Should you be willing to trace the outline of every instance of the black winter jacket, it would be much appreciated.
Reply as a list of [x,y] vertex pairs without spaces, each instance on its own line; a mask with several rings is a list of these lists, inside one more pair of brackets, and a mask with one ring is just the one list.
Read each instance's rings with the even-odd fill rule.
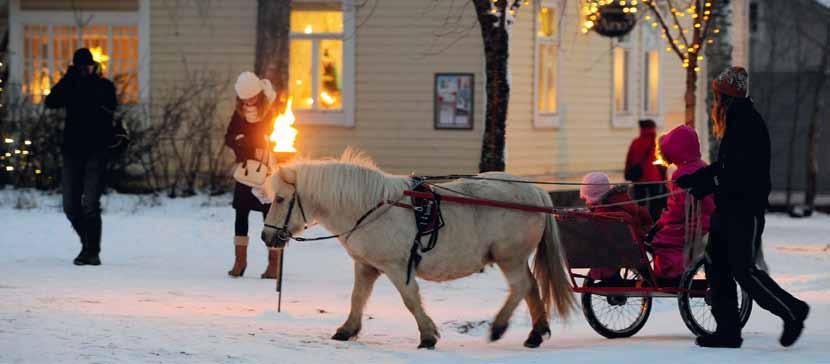
[[117,105],[115,85],[109,80],[96,75],[83,77],[71,68],[52,88],[44,101],[47,108],[66,108],[66,116],[63,134],[63,152],[70,155],[86,154],[104,151],[112,144],[114,131],[113,116]]
[[770,168],[771,152],[770,137],[764,120],[755,109],[753,103],[749,98],[735,100],[727,112],[726,131],[720,145],[717,161],[696,173],[693,189],[714,190],[718,213],[738,213],[763,214],[768,206],[768,198],[771,188]]
[[256,159],[256,149],[260,149],[267,150],[269,147],[268,138],[272,132],[273,126],[268,120],[255,123],[250,123],[246,121],[244,117],[235,111],[226,131],[225,140],[225,145],[232,149],[236,157],[236,162],[242,162],[248,159]]
[[[225,137],[225,144],[234,151],[236,162],[242,162],[249,159],[257,160],[256,150],[260,149],[264,151],[268,151],[270,146],[266,137],[270,136],[273,126],[269,118],[265,118],[265,121],[254,123],[247,122],[244,117],[234,112],[227,130]],[[240,210],[267,211],[270,205],[261,203],[251,192],[251,187],[238,183],[235,184],[232,205],[235,209]]]

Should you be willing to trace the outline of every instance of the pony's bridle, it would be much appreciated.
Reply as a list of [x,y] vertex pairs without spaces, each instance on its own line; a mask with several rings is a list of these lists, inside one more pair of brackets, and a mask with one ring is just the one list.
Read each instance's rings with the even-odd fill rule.
[[[300,197],[296,190],[294,191],[289,201],[287,214],[281,227],[274,226],[266,223],[264,226],[276,230],[276,234],[273,240],[273,246],[277,246],[279,245],[284,246],[290,239],[294,238],[288,227],[295,205],[297,206],[303,219],[304,228],[307,228],[308,222]],[[265,243],[270,247],[272,247],[268,242]]]

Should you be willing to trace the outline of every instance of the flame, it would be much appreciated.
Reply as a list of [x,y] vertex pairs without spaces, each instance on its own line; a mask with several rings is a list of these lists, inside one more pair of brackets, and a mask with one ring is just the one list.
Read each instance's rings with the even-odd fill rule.
[[294,147],[294,142],[298,133],[297,129],[292,126],[295,122],[295,117],[292,111],[292,98],[289,98],[286,107],[286,111],[276,117],[272,134],[270,136],[270,140],[275,143],[273,150],[275,152],[286,152],[293,153],[297,151]]
[[95,47],[90,49],[89,49],[95,62],[99,63],[101,67],[101,71],[106,71],[106,62],[109,62],[110,57],[104,53],[102,47]]
[[322,91],[320,95],[322,102],[328,106],[334,105],[336,103],[337,99],[325,91]]
[[656,141],[654,151],[655,161],[651,164],[661,166],[667,167],[671,164],[663,158],[663,154],[661,150],[660,145],[662,140],[667,134],[663,133],[660,137],[658,137]]

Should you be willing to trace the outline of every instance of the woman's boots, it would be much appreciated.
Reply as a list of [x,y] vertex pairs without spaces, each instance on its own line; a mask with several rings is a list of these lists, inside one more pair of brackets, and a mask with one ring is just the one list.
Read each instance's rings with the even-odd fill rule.
[[261,276],[262,279],[276,279],[278,272],[281,267],[281,257],[282,259],[281,249],[277,249],[271,248],[269,250],[268,261],[268,265],[265,271]]
[[[247,250],[249,239],[247,236],[234,236],[235,260],[234,265],[230,271],[228,271],[228,275],[234,277],[239,277],[243,276],[247,266]],[[281,251],[278,249],[269,249],[268,261],[268,265],[264,273],[262,273],[261,278],[266,279],[276,279],[280,267]]]
[[228,271],[228,275],[235,277],[240,277],[244,275],[245,270],[247,266],[247,250],[249,239],[247,236],[235,236],[234,239],[235,257],[235,261],[232,269]]

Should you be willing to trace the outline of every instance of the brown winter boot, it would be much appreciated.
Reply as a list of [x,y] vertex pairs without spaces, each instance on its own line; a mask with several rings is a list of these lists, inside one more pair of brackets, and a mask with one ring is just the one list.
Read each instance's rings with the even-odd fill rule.
[[247,266],[247,248],[249,240],[248,236],[235,236],[234,239],[235,256],[235,260],[234,265],[230,271],[228,271],[228,275],[235,277],[240,277],[244,275],[245,270]]
[[265,271],[261,276],[262,279],[276,279],[279,272],[282,255],[282,249],[277,249],[271,248],[269,250],[268,261],[268,265]]

